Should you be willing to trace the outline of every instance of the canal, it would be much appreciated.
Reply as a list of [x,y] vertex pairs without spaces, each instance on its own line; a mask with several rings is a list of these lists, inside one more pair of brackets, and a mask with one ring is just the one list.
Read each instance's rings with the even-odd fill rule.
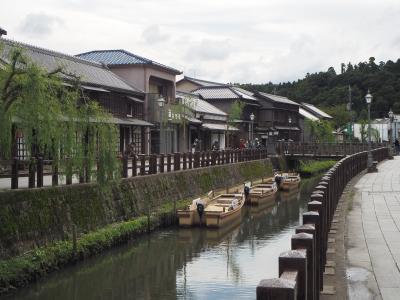
[[245,207],[240,222],[224,230],[207,230],[202,228],[182,229],[175,227],[155,232],[107,252],[100,256],[85,261],[55,273],[6,298],[13,299],[69,300],[74,299],[248,299],[255,299],[256,286],[262,278],[278,277],[278,256],[282,252],[290,249],[290,238],[299,222],[302,212],[306,210],[306,205],[313,187],[317,183],[319,178],[304,180],[299,191],[289,194],[279,193],[274,203],[264,207]]

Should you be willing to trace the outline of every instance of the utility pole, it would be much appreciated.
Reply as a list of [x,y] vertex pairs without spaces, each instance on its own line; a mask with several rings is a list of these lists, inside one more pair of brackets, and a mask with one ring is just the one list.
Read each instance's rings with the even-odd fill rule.
[[353,125],[354,127],[353,122],[354,122],[353,120],[352,103],[352,90],[350,84],[348,87],[348,100],[349,98],[348,106],[348,110],[350,114],[350,128],[351,132],[350,139],[350,148],[351,148],[353,141],[354,130]]

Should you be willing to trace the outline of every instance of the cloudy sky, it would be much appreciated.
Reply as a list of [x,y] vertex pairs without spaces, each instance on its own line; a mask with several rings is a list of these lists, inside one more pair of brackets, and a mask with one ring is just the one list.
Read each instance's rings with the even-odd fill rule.
[[223,82],[249,82],[253,83],[291,81],[303,77],[308,72],[318,72],[332,66],[339,71],[341,62],[353,62],[366,61],[372,55],[377,61],[400,58],[400,0],[346,0],[209,0],[42,0],[13,0],[0,4],[0,26],[8,31],[8,38],[71,54],[97,49],[114,49],[121,48],[182,70],[186,75]]

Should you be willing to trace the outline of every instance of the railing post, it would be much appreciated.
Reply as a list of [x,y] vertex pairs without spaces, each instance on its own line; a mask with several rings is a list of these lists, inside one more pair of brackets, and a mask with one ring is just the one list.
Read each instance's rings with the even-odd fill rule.
[[18,189],[18,169],[19,167],[18,160],[17,158],[13,158],[12,163],[12,169],[11,176],[12,174],[11,181],[11,189]]
[[205,151],[204,151],[202,152],[201,153],[201,167],[205,167]]
[[162,152],[159,156],[159,171],[160,173],[164,173],[164,155]]
[[[52,166],[52,186],[57,186],[59,181],[58,180],[59,175],[58,170],[58,164],[54,162],[54,161],[53,159]],[[31,167],[31,165],[28,166]]]
[[37,161],[37,187],[43,187],[43,157],[39,157]]
[[183,163],[183,170],[186,170],[187,168],[187,153],[184,152],[182,155],[183,159],[182,157]]
[[168,153],[167,156],[167,172],[171,172],[171,154]]
[[228,164],[229,162],[229,157],[230,155],[229,154],[230,150],[225,150],[225,163]]
[[29,162],[28,177],[28,187],[30,188],[34,188],[35,186],[35,180],[36,176],[35,171],[35,159],[32,157]]
[[151,154],[149,157],[149,172],[147,173],[152,174],[153,174],[157,173],[157,156],[155,154]]
[[176,171],[180,170],[181,161],[180,160],[180,153],[174,153],[174,171]]
[[143,176],[146,174],[146,155],[139,155],[140,159],[140,175]]
[[132,177],[138,176],[137,175],[137,157],[135,153],[132,158]]
[[122,176],[123,178],[127,178],[128,176],[128,159],[127,155],[123,155],[122,160]]
[[212,166],[216,165],[216,157],[217,153],[216,151],[212,151],[211,154],[211,164]]
[[192,152],[189,152],[188,155],[189,167],[188,165],[189,169],[191,169],[193,168],[193,156]]
[[194,158],[193,167],[195,168],[199,168],[200,164],[200,153],[196,151],[194,154]]

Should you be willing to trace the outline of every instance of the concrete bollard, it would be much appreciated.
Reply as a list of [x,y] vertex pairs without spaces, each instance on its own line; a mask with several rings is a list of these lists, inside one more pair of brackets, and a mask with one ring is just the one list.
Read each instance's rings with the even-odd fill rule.
[[297,286],[297,299],[308,299],[307,296],[307,255],[306,250],[300,249],[302,250],[292,250],[281,253],[279,257],[279,277],[286,271],[298,271]]
[[298,272],[294,271],[285,271],[280,278],[271,279],[267,279],[261,280],[256,289],[257,300],[297,300],[297,290]]
[[316,282],[315,265],[315,242],[312,234],[302,232],[293,235],[291,239],[291,246],[292,250],[299,250],[303,249],[306,250],[307,258],[307,281],[306,285],[307,293],[307,300],[315,300],[314,294],[317,289],[316,286]]

